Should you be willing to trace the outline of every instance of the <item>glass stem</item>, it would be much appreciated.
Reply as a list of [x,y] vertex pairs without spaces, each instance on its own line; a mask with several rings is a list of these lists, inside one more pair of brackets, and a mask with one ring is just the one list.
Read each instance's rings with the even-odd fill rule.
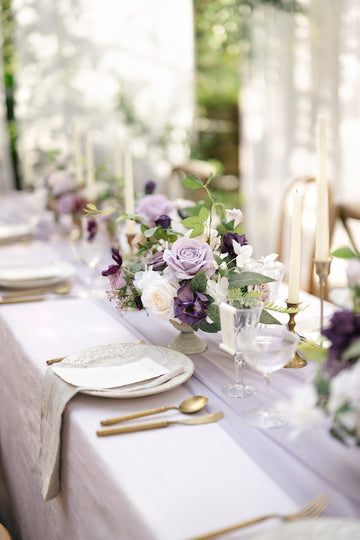
[[235,384],[238,385],[243,385],[243,369],[242,369],[245,363],[243,357],[242,353],[237,352],[234,357],[235,365]]
[[263,400],[264,402],[264,408],[265,410],[269,410],[270,409],[269,390],[270,381],[269,374],[264,374],[264,379],[265,383]]

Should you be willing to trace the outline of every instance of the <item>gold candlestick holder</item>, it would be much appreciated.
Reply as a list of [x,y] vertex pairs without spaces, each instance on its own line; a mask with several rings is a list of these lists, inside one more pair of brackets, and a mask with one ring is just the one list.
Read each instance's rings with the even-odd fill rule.
[[332,259],[331,257],[326,260],[322,260],[314,259],[316,273],[319,279],[320,292],[319,290],[320,296],[320,334],[322,334],[324,322],[324,303],[326,288],[327,279],[330,273],[330,270]]
[[[306,366],[307,364],[306,360],[300,356],[296,351],[288,364],[283,367],[288,368],[293,368],[298,369]],[[295,333],[295,328],[296,324],[295,321],[295,317],[298,312],[295,311],[289,314],[289,320],[287,326],[290,332]],[[297,310],[302,302],[294,303],[289,302],[286,299],[287,308]]]

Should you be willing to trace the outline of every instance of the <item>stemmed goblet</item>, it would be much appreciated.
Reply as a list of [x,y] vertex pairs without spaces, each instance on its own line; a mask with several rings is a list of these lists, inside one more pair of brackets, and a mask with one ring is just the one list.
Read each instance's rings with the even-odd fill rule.
[[261,312],[263,308],[263,303],[256,299],[245,299],[240,298],[223,301],[220,305],[220,317],[224,342],[225,332],[232,342],[230,349],[233,349],[235,368],[235,381],[223,387],[223,392],[229,396],[239,398],[244,398],[256,393],[256,388],[251,385],[245,384],[243,380],[243,367],[245,362],[241,347],[242,335],[247,332],[250,328],[256,327],[259,323]]
[[265,403],[263,408],[253,409],[246,414],[245,419],[249,424],[262,429],[266,429],[274,427],[279,427],[287,423],[286,417],[274,409],[270,408],[268,401],[268,391],[270,374],[281,369],[289,362],[296,350],[299,339],[296,333],[291,333],[285,326],[279,325],[267,325],[266,327],[249,329],[250,330],[242,335],[242,351],[246,360],[250,365],[263,374],[266,386],[264,399]]

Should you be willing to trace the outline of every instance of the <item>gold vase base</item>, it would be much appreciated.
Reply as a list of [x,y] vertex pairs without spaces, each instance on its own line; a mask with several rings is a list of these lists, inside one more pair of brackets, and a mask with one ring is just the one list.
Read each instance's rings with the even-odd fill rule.
[[293,356],[291,360],[288,364],[283,367],[288,368],[292,368],[296,369],[305,367],[307,365],[307,361],[303,358],[296,352]]

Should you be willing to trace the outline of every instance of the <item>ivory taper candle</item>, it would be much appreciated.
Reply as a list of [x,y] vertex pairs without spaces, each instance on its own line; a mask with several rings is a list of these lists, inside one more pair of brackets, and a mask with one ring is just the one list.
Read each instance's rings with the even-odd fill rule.
[[86,136],[86,193],[88,200],[93,201],[95,198],[95,180],[94,161],[93,146],[91,133],[89,132]]
[[302,195],[300,191],[296,190],[294,194],[293,203],[292,223],[291,232],[290,258],[289,267],[288,302],[295,304],[299,302],[300,278],[301,250],[301,209]]
[[[124,154],[125,176],[125,210],[126,214],[134,214],[135,210],[134,195],[134,186],[133,169],[131,149],[129,143],[127,142],[124,148]],[[129,236],[135,234],[136,229],[135,226],[135,222],[131,220],[126,220],[126,232]]]
[[316,232],[315,259],[319,261],[325,261],[329,259],[329,206],[328,199],[327,162],[327,117],[321,113],[318,118],[317,147],[317,166],[316,189],[317,194],[316,215]]
[[75,119],[72,123],[72,128],[73,150],[74,162],[76,179],[76,183],[78,187],[82,186],[84,185],[83,162],[83,158],[82,154],[81,143],[78,126],[78,125]]
[[116,179],[121,179],[123,176],[123,158],[122,149],[119,137],[115,133],[114,142],[114,175]]

